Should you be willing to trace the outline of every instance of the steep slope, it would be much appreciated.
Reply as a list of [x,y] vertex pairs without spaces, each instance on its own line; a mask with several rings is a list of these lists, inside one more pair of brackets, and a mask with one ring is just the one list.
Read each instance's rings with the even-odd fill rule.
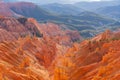
[[43,36],[52,37],[54,39],[55,39],[61,43],[61,44],[65,44],[66,43],[70,44],[70,42],[82,41],[81,40],[83,39],[82,36],[81,37],[78,31],[68,30],[61,30],[59,26],[55,24],[51,23],[46,23],[48,24],[41,24],[39,25],[43,27],[40,27],[40,31],[45,35]]
[[18,39],[20,37],[24,37],[28,35],[31,36],[36,36],[41,37],[42,35],[38,29],[34,24],[30,22],[25,18],[18,18],[18,19],[10,17],[1,17],[0,20],[0,27],[1,31],[0,29],[1,37],[0,35],[1,39],[0,37],[1,40],[0,41],[5,41],[3,40],[7,41],[5,40],[10,41],[14,39]]
[[0,15],[9,16],[15,16],[15,13],[8,7],[9,6],[4,3],[1,3],[0,1]]
[[[24,39],[19,39],[19,40],[14,42],[10,42],[0,43],[0,73],[1,77],[0,78],[1,80],[3,79],[24,80],[50,80],[49,73],[45,68],[46,67],[48,67],[54,58],[56,49],[53,41],[48,41],[43,39],[39,39],[35,38],[31,39],[32,38],[28,37]],[[47,47],[47,51],[46,49]]]
[[20,38],[20,39],[13,42],[4,42],[0,43],[0,75],[1,75],[0,79],[5,79],[22,80],[26,79],[27,80],[105,80],[110,79],[115,80],[119,80],[119,74],[120,76],[119,69],[119,61],[120,57],[119,52],[120,40],[120,32],[110,32],[109,30],[89,40],[86,40],[78,44],[79,43],[74,43],[72,47],[59,44],[55,42],[53,38],[39,38],[35,37],[31,38],[32,37]]
[[40,24],[34,19],[32,18],[19,18],[17,19],[9,17],[3,17],[3,15],[0,19],[0,34],[1,32],[0,39],[0,79],[26,80],[99,80],[110,79],[115,80],[119,80],[119,59],[120,33],[119,31],[113,32],[112,32],[108,30],[103,33],[102,33],[91,39],[83,41],[79,43],[73,42],[80,39],[81,41],[81,37],[77,31],[73,31],[69,30],[68,31],[60,29],[61,28],[57,25],[52,23]]
[[38,26],[39,31],[42,33],[44,38],[47,38],[45,37],[53,39],[54,41],[60,44],[66,45],[70,45],[74,42],[78,41],[82,41],[83,39],[81,35],[80,35],[78,31],[68,30],[70,29],[66,30],[61,29],[59,25],[53,23],[49,23],[43,24],[44,23],[39,24],[35,19],[31,18],[27,19],[34,24],[36,25],[37,28]]
[[[6,15],[6,16],[14,16],[14,17],[19,17],[20,15],[28,18],[28,17],[32,17],[38,20],[39,22],[41,22],[41,23],[52,22],[52,23],[60,24],[60,25],[63,29],[78,30],[79,32],[83,37],[88,38],[88,37],[92,37],[99,33],[105,30],[107,28],[113,29],[111,26],[109,26],[110,24],[114,24],[115,22],[118,22],[110,18],[106,18],[106,17],[96,14],[92,12],[83,12],[77,15],[70,15],[70,14],[63,15],[61,14],[61,15],[58,15],[58,14],[52,14],[52,13],[48,12],[49,10],[46,11],[46,9],[42,9],[42,8],[40,8],[39,6],[32,3],[28,3],[28,2],[6,3],[6,4],[4,3],[4,4],[2,3],[1,4],[5,6],[6,5],[7,6],[7,9],[5,7],[4,10],[1,9],[0,11],[1,11],[2,14],[1,15],[3,14],[3,15]],[[66,6],[64,8],[66,7],[71,9],[72,5],[62,5],[62,6]],[[72,10],[69,10],[69,11],[72,11],[72,12],[77,13],[73,11],[73,8],[77,9],[78,11],[79,9],[77,9],[76,7],[73,7]],[[114,29],[117,29],[119,26],[115,26],[115,28]],[[59,7],[56,7],[58,11],[59,10]],[[4,10],[6,11],[7,10],[7,12],[4,13]],[[59,6],[59,4],[57,4],[56,6]],[[71,7],[68,7],[68,6],[71,6]],[[7,9],[9,9],[8,11]],[[14,13],[13,15],[12,13]],[[63,7],[62,8],[63,9]],[[11,11],[13,11],[11,12]],[[64,13],[65,14],[65,12]],[[5,4],[5,5],[4,4]],[[0,7],[1,8],[1,7]],[[66,11],[66,10],[65,10]],[[9,15],[8,14],[9,14]],[[96,30],[96,31],[95,31]]]
[[60,55],[57,58],[58,62],[56,61],[55,60],[55,65],[54,72],[55,70],[54,76],[54,80],[110,80],[119,80],[119,74],[120,76],[119,69],[119,58],[120,60],[119,51],[119,47],[120,37],[119,33],[112,33],[108,31],[106,31],[106,32],[98,36],[97,37],[90,40],[83,41],[80,45],[76,44],[74,44],[74,46],[68,50],[64,56]]
[[41,8],[33,3],[25,2],[18,2],[14,3],[8,3],[9,8],[14,12],[23,16],[28,17],[32,17],[38,20],[42,20],[47,19],[54,18],[54,16],[45,10]]
[[[69,42],[80,41],[82,40],[82,38],[79,33],[78,31],[67,30],[63,30],[57,25],[52,23],[40,24],[34,19],[32,18],[16,18],[18,19],[11,17],[6,17],[2,16],[0,19],[0,34],[1,32],[0,38],[1,36],[0,41],[10,41],[15,40],[21,37],[31,36],[31,37],[35,36],[40,37],[49,37],[53,38],[57,41],[62,41],[60,42],[61,44],[64,43],[62,44],[66,43],[66,45],[69,44],[71,43]],[[5,34],[7,35],[4,35]]]
[[[68,47],[72,44],[73,41],[72,40],[74,36],[74,35],[78,38],[82,38],[81,37],[77,32],[67,31],[63,31],[56,25],[52,23],[42,24],[38,24],[38,23],[35,19],[31,18],[25,19],[27,18],[19,18],[17,19],[9,17],[1,17],[0,20],[0,34],[1,32],[0,38],[1,42],[0,43],[0,56],[1,54],[0,63],[0,73],[1,77],[0,78],[2,80],[2,79],[25,80],[49,80],[51,79],[51,75],[53,72],[52,66],[51,66],[56,56],[56,53],[61,52],[58,50],[61,44],[62,47],[66,46],[65,49],[66,50],[68,45]],[[41,38],[38,37],[40,36],[34,37],[36,36],[31,37],[31,35],[33,35],[38,32],[38,31],[43,33],[44,36]],[[22,34],[27,34],[25,35],[29,37],[22,36],[24,35]],[[75,33],[77,33],[77,34],[73,34]],[[63,42],[65,42],[64,43],[60,43]],[[26,33],[28,32],[29,34]],[[17,34],[17,39],[16,37]],[[18,37],[21,36],[23,37]],[[63,41],[68,41],[66,42]],[[56,30],[56,34],[55,32]],[[13,34],[14,32],[14,36]],[[69,45],[67,44],[71,44]]]
[[108,79],[115,80],[119,80],[120,76],[119,67],[120,67],[119,63],[120,64],[119,60],[120,58],[120,53],[119,55],[120,49],[119,50],[120,45],[120,41],[116,41],[112,42],[106,45],[109,45],[111,48],[110,47],[108,53],[104,56],[102,61],[101,62],[102,66],[98,69],[97,75],[92,79],[95,80],[102,79],[100,80]]
[[81,34],[82,36],[86,38],[95,36],[97,34],[101,32],[102,31],[103,32],[107,27],[107,29],[112,27],[108,26],[109,25],[113,23],[118,22],[110,18],[102,16],[98,14],[91,12],[83,12],[81,13],[78,15],[74,15],[68,16],[70,15],[66,16],[60,16],[64,19],[61,19],[65,21],[64,22],[60,21],[62,22],[55,22],[60,24],[62,24],[60,23],[67,25],[66,28],[68,28],[72,30],[78,30]]
[[14,36],[9,32],[5,31],[7,30],[1,29],[0,30],[0,42],[5,41],[12,41],[16,39],[15,36]]

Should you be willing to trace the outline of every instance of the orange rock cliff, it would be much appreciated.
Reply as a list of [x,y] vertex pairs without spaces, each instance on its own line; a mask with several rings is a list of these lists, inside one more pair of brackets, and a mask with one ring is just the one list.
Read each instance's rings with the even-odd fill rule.
[[120,78],[120,60],[120,32],[111,32],[108,30],[105,32],[91,39],[85,40],[79,43],[75,42],[78,40],[82,40],[82,38],[78,33],[77,31],[63,30],[57,25],[52,23],[42,24],[40,24],[35,20],[31,18],[28,19],[24,18],[19,18],[17,19],[9,17],[1,17],[0,20],[0,80],[119,80]]

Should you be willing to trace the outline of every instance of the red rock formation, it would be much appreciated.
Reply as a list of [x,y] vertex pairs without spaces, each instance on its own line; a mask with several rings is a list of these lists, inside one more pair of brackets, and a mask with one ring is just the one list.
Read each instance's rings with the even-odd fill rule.
[[82,38],[78,32],[78,31],[65,30],[61,30],[59,26],[55,24],[51,23],[48,23],[44,24],[40,24],[39,31],[40,29],[41,33],[43,33],[45,37],[48,36],[46,37],[50,37],[54,39],[55,39],[56,42],[59,42],[59,44],[70,45],[72,42],[77,41],[81,41],[82,39]]
[[0,42],[5,41],[12,41],[16,39],[11,33],[3,29],[0,29]]
[[[42,35],[38,29],[34,24],[30,22],[25,18],[20,18],[16,19],[11,17],[1,17],[0,20],[0,26],[1,32],[2,30],[0,37],[3,37],[1,38],[0,38],[1,40],[0,41],[5,41],[3,40],[7,41],[5,40],[10,41],[16,39],[18,39],[20,37],[24,37],[28,35],[31,36],[36,36],[41,37]],[[5,32],[6,30],[6,34],[7,35],[4,35],[5,33],[3,33],[3,30]],[[5,36],[9,37],[8,38],[7,40],[5,37]],[[12,34],[12,38],[11,36]]]
[[109,45],[109,49],[106,55],[105,55],[100,63],[101,64],[99,68],[98,67],[98,71],[96,75],[97,76],[94,76],[93,80],[119,80],[120,78],[120,74],[119,70],[120,66],[120,60],[119,62],[120,58],[120,48],[119,50],[120,46],[120,40],[115,40],[117,41],[113,41],[107,44],[104,45]]
[[60,42],[58,43],[62,44],[66,45],[65,44],[67,45],[72,43],[70,42],[74,42],[83,40],[83,39],[80,35],[78,31],[67,30],[63,30],[59,27],[61,26],[57,26],[59,25],[53,23],[39,24],[38,23],[35,19],[31,18],[28,18],[28,22],[29,22],[35,25],[38,29],[43,35],[44,38],[48,37],[55,40],[55,42]]
[[18,41],[12,42],[8,42],[0,43],[0,70],[1,78],[3,79],[24,80],[24,79],[27,80],[50,80],[49,76],[49,72],[44,68],[47,68],[51,64],[54,59],[54,57],[56,53],[56,48],[54,42],[50,41],[49,42],[46,40],[34,38],[32,39],[29,37],[28,37],[24,39],[19,39]]
[[[40,24],[35,20],[31,18],[27,19],[25,18],[21,18],[17,19],[8,17],[1,17],[0,20],[0,80],[4,79],[13,80],[119,80],[120,76],[120,68],[119,70],[120,64],[119,66],[120,54],[119,56],[120,51],[119,46],[120,48],[120,32],[111,32],[108,30],[105,32],[91,39],[83,41],[79,43],[73,42],[82,38],[80,36],[77,31],[69,31],[61,30],[58,25],[51,23],[44,24]],[[43,36],[43,37],[39,38],[42,32]]]
[[[83,41],[79,46],[77,45],[76,47],[74,46],[67,51],[64,56],[59,57],[58,61],[56,61],[54,71],[54,76],[53,80],[110,80],[119,80],[119,74],[120,76],[119,69],[119,58],[120,60],[119,51],[119,46],[120,40],[118,39],[120,36],[118,37],[117,33],[111,33],[110,32],[111,36],[105,38],[105,37],[104,36],[103,34],[106,34],[106,32],[102,34],[101,37],[104,37],[104,38],[100,39],[102,40],[97,41],[93,39],[92,39],[88,41]],[[108,32],[107,34],[109,35]],[[117,38],[116,36],[117,34]],[[79,48],[76,48],[77,47]]]
[[[71,31],[61,30],[59,26],[55,24],[51,23],[43,24],[39,24],[35,19],[31,18],[20,18],[16,19],[11,17],[0,17],[0,29],[4,29],[3,30],[8,32],[11,35],[17,39],[20,37],[24,37],[28,35],[31,36],[43,37],[42,36],[45,38],[47,38],[47,37],[55,40],[55,42],[59,42],[61,44],[67,45],[71,44],[71,42],[82,40],[82,38],[77,31]],[[0,35],[3,36],[4,38],[4,35]],[[3,38],[2,40],[4,40]],[[11,40],[13,40],[12,38]]]

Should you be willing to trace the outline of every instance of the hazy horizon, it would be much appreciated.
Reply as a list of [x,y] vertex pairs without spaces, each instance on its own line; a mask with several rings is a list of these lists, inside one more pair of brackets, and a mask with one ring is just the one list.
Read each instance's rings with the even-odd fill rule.
[[69,4],[71,4],[79,2],[88,2],[101,1],[114,1],[112,0],[66,0],[68,1],[62,0],[43,0],[45,1],[41,0],[33,0],[35,1],[31,0],[4,0],[2,1],[11,2],[22,1],[26,2],[30,2],[42,4],[56,3]]

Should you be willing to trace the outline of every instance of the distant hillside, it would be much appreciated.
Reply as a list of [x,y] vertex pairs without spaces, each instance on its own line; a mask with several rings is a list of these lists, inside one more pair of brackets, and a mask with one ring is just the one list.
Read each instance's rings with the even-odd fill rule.
[[62,4],[55,3],[51,4],[43,5],[41,7],[48,11],[53,13],[54,14],[68,15],[75,15],[80,13],[84,11],[83,9],[76,7],[70,4]]
[[[97,14],[93,12],[85,11],[75,15],[66,15],[54,13],[54,14],[45,9],[43,9],[36,5],[32,3],[20,2],[22,3],[1,3],[0,6],[0,80],[120,80],[120,22],[102,15]],[[35,17],[33,18],[26,18],[28,17]]]
[[12,16],[17,17],[21,16],[28,17],[32,17],[36,19],[41,23],[52,22],[60,25],[63,29],[78,30],[81,34],[82,36],[86,38],[91,37],[102,31],[103,31],[107,28],[109,28],[109,26],[107,25],[109,25],[116,22],[115,20],[108,18],[105,17],[94,13],[92,12],[82,12],[78,14],[74,15],[70,15],[66,14],[67,15],[61,15],[63,14],[59,15],[54,13],[54,14],[50,12],[46,9],[44,9],[32,3],[25,2],[21,2],[17,3],[7,3],[6,6],[8,7],[0,10],[2,12],[7,10],[6,14],[13,13],[15,14],[7,15],[8,16]]
[[19,0],[2,0],[5,2],[17,2]]
[[100,1],[86,2],[80,2],[73,4],[78,7],[89,11],[93,11],[98,8],[109,6],[119,5],[120,3],[120,1],[119,0],[115,0],[111,1],[113,0],[109,1],[105,0],[107,1]]
[[19,2],[17,3],[10,3],[8,4],[10,9],[16,13],[22,15],[26,17],[32,17],[37,19],[38,20],[42,20],[52,18],[54,18],[54,16],[51,16],[53,15],[48,12],[44,10],[38,6],[32,3],[24,2]]
[[11,41],[16,40],[20,38],[24,38],[24,37],[28,36],[32,38],[35,37],[40,37],[38,38],[45,37],[43,38],[47,37],[51,37],[51,38],[53,37],[55,41],[58,41],[59,39],[60,43],[60,44],[64,44],[67,45],[72,44],[68,42],[70,41],[71,42],[79,41],[83,39],[82,38],[79,33],[80,32],[73,30],[75,31],[71,30],[62,30],[57,24],[49,23],[43,24],[39,24],[35,19],[31,18],[16,18],[18,19],[11,17],[0,17],[0,42],[5,41]]
[[116,5],[118,6],[112,6],[100,8],[96,10],[97,12],[101,14],[106,15],[113,18],[120,19],[120,5]]
[[50,21],[54,22],[58,24],[63,24],[67,25],[63,28],[66,28],[74,30],[78,30],[81,34],[82,36],[87,37],[91,37],[100,32],[105,30],[106,29],[102,27],[105,27],[109,28],[109,26],[108,25],[117,21],[112,20],[112,19],[101,16],[92,12],[83,12],[78,15],[69,16],[68,14],[68,16],[64,15],[66,16],[61,15],[60,18],[61,19],[55,20],[52,21],[51,19]]
[[12,16],[16,14],[8,7],[9,6],[4,3],[0,3],[0,14],[3,15],[8,16]]
[[33,36],[42,37],[42,35],[40,31],[39,30],[39,29],[35,24],[31,23],[29,19],[25,18],[18,18],[18,19],[11,17],[0,17],[0,42],[5,41],[9,41],[16,40],[21,37],[31,36],[32,37]]

